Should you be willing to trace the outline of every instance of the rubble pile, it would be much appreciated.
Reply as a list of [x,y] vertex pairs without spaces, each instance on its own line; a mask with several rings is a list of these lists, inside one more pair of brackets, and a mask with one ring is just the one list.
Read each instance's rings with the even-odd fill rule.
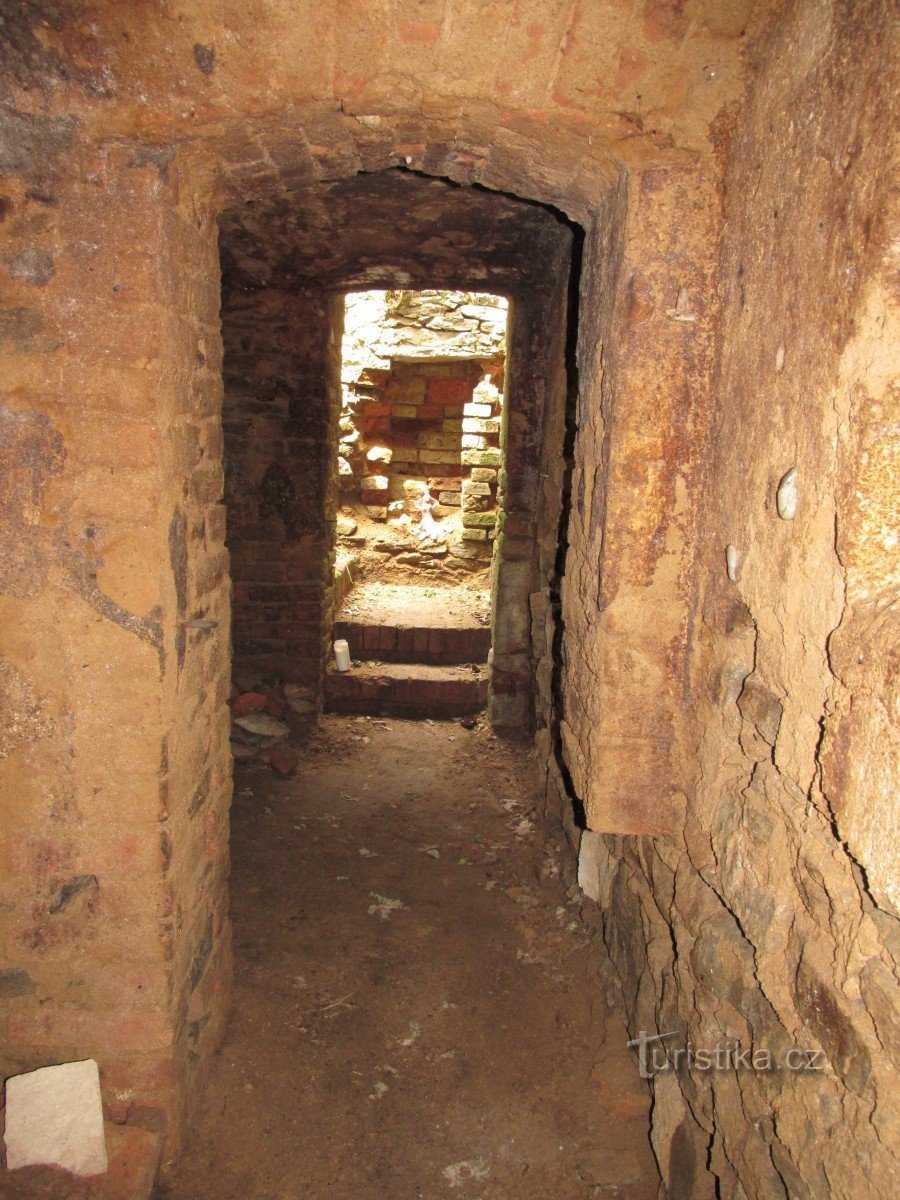
[[286,700],[273,689],[261,687],[243,692],[234,687],[229,703],[232,716],[230,744],[233,757],[236,762],[248,762],[267,763],[275,774],[284,778],[292,777],[296,771],[300,757],[289,741],[290,727],[283,719],[287,710]]

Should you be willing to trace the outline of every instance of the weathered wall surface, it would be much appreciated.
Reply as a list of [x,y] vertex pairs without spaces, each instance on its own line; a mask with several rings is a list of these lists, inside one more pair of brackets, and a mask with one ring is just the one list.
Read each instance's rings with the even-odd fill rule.
[[321,683],[333,587],[336,436],[340,400],[339,353],[342,312],[340,298],[309,290],[258,289],[247,292],[230,288],[223,297],[225,494],[232,565],[234,675],[244,689],[260,682],[290,683],[290,701],[297,713],[315,713],[321,701]]
[[[715,422],[705,475],[689,690],[685,697],[702,734],[683,834],[667,839],[586,837],[582,852],[586,881],[602,902],[606,937],[619,969],[632,1031],[675,1032],[671,1045],[707,1047],[733,1040],[783,1059],[792,1045],[821,1054],[821,1071],[681,1070],[656,1077],[653,1139],[670,1197],[818,1197],[896,1196],[900,1183],[894,1151],[900,1140],[896,785],[896,601],[896,479],[888,465],[896,424],[896,318],[888,313],[896,284],[890,192],[891,96],[896,93],[889,4],[800,3],[786,16],[736,131],[730,155],[722,268],[723,311]],[[774,497],[782,475],[796,466],[799,500],[795,520],[780,520]],[[736,582],[726,577],[725,548],[730,543],[740,554]]]
[[685,783],[679,758],[685,746],[683,679],[691,635],[694,584],[691,562],[710,391],[717,306],[715,276],[720,203],[715,178],[705,170],[634,171],[593,229],[586,248],[578,348],[579,390],[565,577],[562,582],[562,669],[560,679],[560,748],[565,769],[594,829],[630,833],[670,832],[681,826]]
[[228,639],[227,558],[223,545],[217,261],[211,212],[158,161],[126,151],[69,154],[62,173],[44,151],[36,160],[25,157],[3,186],[3,395],[0,404],[3,548],[0,554],[0,672],[4,684],[0,786],[0,1072],[88,1056],[97,1057],[108,1111],[117,1119],[150,1104],[168,1112],[176,1129],[194,1067],[204,1062],[222,1027],[230,950],[226,900],[229,769],[224,680]]

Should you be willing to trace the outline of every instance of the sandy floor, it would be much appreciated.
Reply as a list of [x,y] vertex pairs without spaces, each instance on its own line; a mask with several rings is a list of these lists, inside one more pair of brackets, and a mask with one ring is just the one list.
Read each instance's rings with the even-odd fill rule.
[[235,1012],[182,1163],[157,1193],[159,1200],[583,1200],[593,1197],[653,1200],[658,1182],[647,1138],[647,1101],[618,1016],[607,1011],[598,977],[603,953],[582,921],[568,854],[541,827],[523,748],[505,746],[480,729],[470,732],[455,724],[330,717],[309,748],[308,764],[297,780],[281,782],[257,767],[238,769],[233,817],[233,911],[236,935]]
[[466,628],[490,623],[490,591],[435,585],[395,585],[372,580],[358,585],[348,595],[336,616],[336,621],[350,621],[369,624],[385,624],[406,627]]

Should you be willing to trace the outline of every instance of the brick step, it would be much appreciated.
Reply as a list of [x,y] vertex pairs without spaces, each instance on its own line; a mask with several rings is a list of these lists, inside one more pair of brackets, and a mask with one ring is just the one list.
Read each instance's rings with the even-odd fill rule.
[[349,714],[402,716],[417,718],[443,718],[473,714],[486,705],[488,684],[486,667],[378,662],[364,662],[341,674],[331,665],[325,678],[325,707],[327,711]]
[[467,627],[425,626],[405,626],[380,622],[352,621],[337,621],[334,626],[334,638],[347,640],[352,659],[397,663],[416,663],[440,665],[486,663],[491,643],[491,630],[488,626],[475,625]]

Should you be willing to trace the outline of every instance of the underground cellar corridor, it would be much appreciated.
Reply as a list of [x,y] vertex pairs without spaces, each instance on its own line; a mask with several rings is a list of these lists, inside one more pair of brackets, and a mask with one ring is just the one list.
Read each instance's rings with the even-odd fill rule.
[[[585,926],[562,826],[543,816],[538,777],[521,754],[534,714],[528,637],[530,594],[539,554],[538,467],[564,441],[568,284],[573,238],[568,224],[539,206],[397,171],[288,194],[228,211],[221,221],[226,536],[234,582],[231,752],[235,760],[230,885],[236,979],[233,1018],[205,1091],[203,1116],[187,1133],[191,1154],[160,1192],[167,1197],[368,1194],[417,1197],[436,1194],[525,1196],[655,1195],[659,1177],[645,1133],[649,1097],[624,1044],[622,1020],[584,988],[584,962],[606,958],[589,918]],[[585,1098],[602,1079],[620,1130],[599,1153],[600,1113],[589,1120]],[[502,285],[508,294],[434,289],[435,279]],[[344,291],[350,284],[425,281],[430,289]],[[426,1050],[420,1032],[434,1024],[439,1048]],[[559,1101],[546,1098],[547,1076],[557,1072]],[[320,1154],[304,1138],[314,1122]]]
[[[886,0],[153,0],[0,3],[0,813],[0,1196],[93,1200],[243,1196],[657,1196],[657,1200],[889,1200],[900,1193],[897,568],[896,11]],[[396,340],[354,374],[343,355],[355,305],[395,321]],[[429,330],[488,339],[419,356],[401,345],[417,313]]]

